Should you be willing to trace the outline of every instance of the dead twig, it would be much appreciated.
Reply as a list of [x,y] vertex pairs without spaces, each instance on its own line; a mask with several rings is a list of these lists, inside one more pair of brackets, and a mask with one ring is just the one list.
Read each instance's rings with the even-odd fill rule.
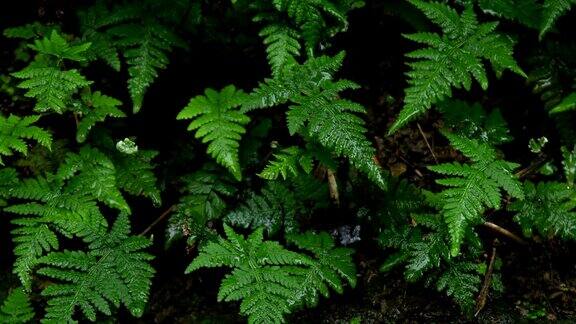
[[429,150],[436,164],[438,164],[438,161],[436,156],[431,146],[428,141],[426,136],[422,129],[420,124],[418,123],[417,122],[417,126],[419,130],[419,131],[425,142],[425,143]]
[[155,226],[165,218],[172,212],[175,207],[175,205],[172,205],[165,211],[152,223],[143,231],[138,235],[140,236],[144,236]]
[[483,225],[507,237],[517,242],[518,243],[523,245],[527,245],[527,242],[515,234],[504,228],[498,225],[491,222],[484,222]]
[[331,169],[327,169],[327,176],[328,180],[330,197],[335,203],[338,207],[340,204],[339,195],[337,181],[334,173]]
[[485,306],[490,288],[495,260],[496,254],[496,248],[495,243],[492,248],[492,253],[489,262],[488,267],[485,273],[485,278],[484,276],[483,284],[477,299],[475,317],[476,317]]

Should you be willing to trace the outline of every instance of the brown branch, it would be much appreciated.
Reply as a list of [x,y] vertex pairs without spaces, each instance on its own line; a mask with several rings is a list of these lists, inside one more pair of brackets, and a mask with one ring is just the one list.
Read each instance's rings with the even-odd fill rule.
[[423,138],[430,152],[431,153],[434,160],[437,165],[438,163],[438,161],[436,156],[423,131],[420,124],[418,123],[417,122],[417,126],[419,130],[419,131]]
[[327,175],[329,187],[329,191],[331,199],[332,199],[338,207],[340,204],[339,196],[338,187],[334,171],[327,169]]
[[541,156],[533,162],[528,166],[516,172],[515,175],[517,178],[522,179],[541,167],[541,166],[545,164],[546,160],[546,158]]
[[165,218],[172,212],[175,207],[175,205],[172,205],[165,211],[151,224],[143,231],[139,234],[139,236],[143,236],[147,234],[150,230]]
[[488,267],[485,273],[483,284],[477,299],[476,310],[475,315],[476,317],[485,306],[488,295],[490,288],[495,260],[496,254],[496,247],[497,246],[493,245],[492,250],[492,254],[489,261]]
[[525,245],[527,245],[527,242],[515,234],[506,229],[501,227],[498,225],[491,222],[484,222],[483,225],[507,237],[515,241],[520,244]]

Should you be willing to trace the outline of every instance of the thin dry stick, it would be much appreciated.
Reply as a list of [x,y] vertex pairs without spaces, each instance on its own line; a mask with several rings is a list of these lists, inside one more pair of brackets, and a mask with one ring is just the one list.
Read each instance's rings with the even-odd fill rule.
[[515,241],[520,244],[525,245],[527,245],[527,242],[515,234],[506,229],[501,227],[498,225],[491,222],[484,222],[483,225],[507,237]]
[[525,177],[527,176],[540,167],[547,161],[544,157],[539,157],[538,159],[533,162],[528,166],[527,167],[522,169],[515,173],[515,176],[520,179]]
[[487,270],[486,271],[482,287],[479,294],[477,300],[475,317],[476,317],[485,306],[488,294],[490,288],[493,270],[496,254],[496,246],[493,246],[492,253]]
[[423,138],[428,148],[431,153],[434,160],[437,165],[438,163],[438,161],[436,156],[423,131],[420,124],[418,123],[417,122],[417,126],[419,130],[419,131]]
[[140,236],[144,236],[145,235],[156,225],[169,215],[175,207],[175,205],[172,205],[165,211],[151,224],[142,232],[138,235]]
[[330,197],[331,197],[337,206],[341,205],[340,204],[339,196],[338,187],[335,175],[333,171],[329,169],[327,169],[327,176],[328,180]]

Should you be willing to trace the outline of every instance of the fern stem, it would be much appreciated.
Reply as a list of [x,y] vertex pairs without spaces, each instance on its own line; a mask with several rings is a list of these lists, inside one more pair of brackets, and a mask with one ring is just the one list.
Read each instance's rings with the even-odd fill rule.
[[165,218],[172,212],[175,207],[175,205],[172,205],[165,211],[152,223],[143,231],[138,235],[140,236],[144,236],[155,226]]
[[515,234],[506,229],[501,227],[498,225],[491,222],[484,222],[483,225],[507,237],[515,241],[520,244],[525,245],[527,245],[527,242]]

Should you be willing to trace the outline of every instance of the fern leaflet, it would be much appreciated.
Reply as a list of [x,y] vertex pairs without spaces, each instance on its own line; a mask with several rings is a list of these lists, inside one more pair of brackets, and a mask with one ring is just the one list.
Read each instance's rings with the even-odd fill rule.
[[295,146],[294,146],[283,149],[280,153],[274,154],[275,160],[270,161],[263,171],[258,175],[261,177],[268,180],[276,180],[280,176],[285,180],[291,176],[296,177],[303,171],[308,174],[313,170],[313,163],[312,156],[307,152],[302,150]]
[[174,214],[171,216],[167,230],[168,244],[177,239],[183,236],[187,236],[189,245],[198,244],[203,244],[207,241],[216,238],[215,231],[211,230],[208,224],[211,221],[221,218],[224,214],[227,204],[226,199],[234,195],[237,190],[232,184],[233,180],[231,177],[222,176],[221,169],[214,165],[207,165],[200,170],[182,178],[183,186],[181,192],[183,195],[176,206]]
[[247,116],[235,109],[242,104],[245,97],[244,93],[231,85],[224,88],[219,92],[212,89],[206,89],[205,94],[192,98],[187,106],[178,114],[177,119],[193,119],[187,130],[196,130],[195,136],[202,139],[203,143],[209,143],[207,152],[220,164],[227,168],[234,176],[238,180],[242,179],[238,153],[240,138],[245,132],[245,126],[251,120]]
[[264,37],[264,44],[268,47],[266,48],[269,64],[272,70],[272,75],[278,75],[283,71],[285,67],[296,63],[295,58],[299,56],[300,49],[300,45],[298,41],[298,33],[294,30],[286,26],[280,25],[271,25],[266,27],[260,32],[260,36]]
[[347,281],[351,287],[355,287],[356,283],[356,270],[352,258],[353,250],[349,248],[336,247],[333,238],[326,232],[315,234],[311,232],[307,232],[303,234],[292,234],[287,236],[287,241],[295,245],[302,250],[310,252],[314,255],[315,262],[311,263],[309,268],[303,271],[302,276],[304,277],[300,287],[292,299],[297,303],[301,301],[311,306],[316,306],[320,294],[327,298],[329,297],[330,287],[338,293],[343,293],[343,280]]
[[374,160],[375,150],[365,136],[366,130],[363,120],[355,114],[366,112],[362,105],[340,97],[340,92],[349,89],[355,89],[359,86],[348,80],[333,81],[333,75],[340,67],[344,58],[343,52],[333,57],[322,57],[310,59],[304,64],[290,66],[280,75],[272,79],[268,79],[253,92],[243,105],[243,111],[274,106],[290,102],[287,118],[288,128],[291,135],[299,133],[318,142],[338,155],[347,157],[354,166],[363,172],[377,185],[384,188],[385,182],[380,169]]
[[248,316],[249,323],[283,323],[285,314],[290,312],[290,305],[289,301],[293,294],[300,286],[299,278],[295,273],[293,266],[303,265],[311,261],[307,257],[285,249],[277,242],[263,240],[263,229],[258,229],[246,238],[236,233],[229,227],[225,225],[227,240],[221,238],[218,242],[211,242],[202,248],[198,257],[193,260],[185,271],[189,273],[203,267],[209,268],[226,266],[234,269],[222,282],[218,296],[218,301],[229,301],[242,300],[240,307],[240,313]]
[[86,93],[82,94],[82,102],[80,110],[83,116],[78,124],[76,137],[78,142],[84,142],[92,128],[98,122],[103,122],[108,117],[125,117],[126,115],[118,108],[122,103],[122,102],[112,97],[104,95],[99,91],[92,93]]
[[286,186],[278,182],[268,182],[262,190],[260,194],[253,194],[240,206],[226,215],[225,221],[233,225],[242,227],[255,229],[263,226],[268,234],[275,234],[282,228],[288,233],[295,231],[299,227],[295,218],[299,207],[298,201],[293,192]]
[[449,139],[451,144],[472,160],[473,164],[461,164],[456,162],[427,167],[434,172],[453,177],[437,180],[437,183],[449,187],[441,193],[443,201],[442,213],[449,228],[451,245],[451,255],[456,256],[459,252],[465,232],[471,224],[477,223],[482,219],[482,215],[486,208],[501,208],[501,198],[500,188],[504,190],[513,197],[523,199],[524,195],[520,182],[512,175],[512,170],[518,167],[517,164],[497,159],[496,152],[487,144],[449,133],[443,133]]
[[35,315],[34,310],[31,305],[28,295],[21,289],[14,289],[8,296],[4,301],[0,309],[0,322],[8,324],[20,324],[29,323],[33,319]]
[[76,307],[80,308],[85,316],[92,321],[96,320],[96,311],[111,315],[110,305],[118,306],[122,302],[136,318],[142,315],[148,296],[154,270],[148,263],[153,258],[150,254],[140,251],[150,246],[150,240],[137,236],[130,236],[130,226],[127,215],[121,214],[111,228],[110,232],[100,237],[94,237],[89,242],[89,252],[75,251],[53,252],[41,258],[40,262],[43,266],[37,273],[59,281],[50,285],[42,291],[42,295],[49,297],[45,320],[49,323],[62,323],[71,321]]
[[545,35],[553,26],[556,21],[559,17],[567,12],[571,9],[572,5],[576,4],[576,1],[572,0],[544,0],[543,5],[541,26],[540,27],[540,38],[542,39]]
[[516,201],[509,206],[509,210],[517,212],[514,218],[516,222],[518,222],[526,236],[531,237],[534,229],[547,237],[557,236],[566,239],[576,239],[576,208],[574,191],[566,186],[566,184],[555,182],[545,182],[534,184],[528,181],[524,183],[524,188],[526,195],[526,199],[521,201]]
[[26,142],[22,139],[31,139],[35,141],[39,144],[47,148],[51,148],[52,138],[50,133],[37,126],[32,125],[39,120],[39,116],[32,115],[21,118],[14,115],[10,115],[6,118],[0,114],[0,165],[3,165],[2,159],[2,155],[10,156],[15,151],[27,155],[28,149]]
[[467,6],[461,15],[447,5],[440,3],[430,3],[418,0],[410,0],[421,11],[433,22],[442,28],[443,35],[427,32],[405,35],[405,37],[415,42],[430,46],[407,54],[409,58],[419,60],[408,64],[411,69],[407,74],[409,86],[405,91],[405,97],[404,106],[397,119],[391,127],[388,133],[393,133],[443,99],[452,95],[452,87],[469,90],[473,79],[477,80],[483,89],[488,88],[488,78],[482,60],[488,60],[497,72],[508,69],[520,75],[525,76],[524,72],[519,67],[512,56],[512,41],[504,36],[494,32],[498,23],[479,23],[471,6]]

